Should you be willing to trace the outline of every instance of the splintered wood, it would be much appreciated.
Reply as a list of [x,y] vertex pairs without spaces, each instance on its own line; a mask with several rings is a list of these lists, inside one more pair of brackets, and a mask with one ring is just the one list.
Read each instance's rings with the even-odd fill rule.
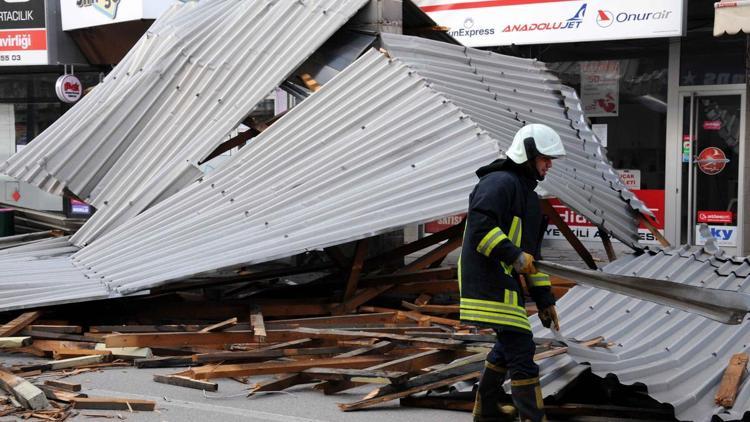
[[732,356],[723,376],[715,397],[716,404],[730,409],[734,404],[738,388],[745,373],[748,361],[750,358],[747,353],[740,353]]

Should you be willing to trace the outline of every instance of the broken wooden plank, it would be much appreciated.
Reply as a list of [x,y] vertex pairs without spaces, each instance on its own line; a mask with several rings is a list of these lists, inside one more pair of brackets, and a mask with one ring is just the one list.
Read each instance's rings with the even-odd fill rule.
[[461,348],[464,342],[446,339],[441,339],[419,338],[402,335],[378,332],[350,331],[330,329],[330,330],[323,329],[305,328],[304,327],[293,330],[279,330],[291,335],[307,336],[313,338],[329,338],[339,340],[361,338],[374,338],[410,344],[420,347],[424,347],[440,349],[447,349],[452,350]]
[[307,88],[311,91],[313,92],[317,92],[321,87],[319,83],[309,74],[308,73],[304,73],[299,76],[302,81]]
[[396,311],[392,312],[342,315],[337,316],[315,317],[310,318],[288,319],[271,321],[266,323],[267,328],[272,329],[283,329],[292,327],[296,328],[300,326],[311,328],[319,327],[330,328],[334,328],[364,324],[391,324],[395,322]]
[[33,343],[31,337],[0,337],[0,349],[7,349],[24,347],[29,346]]
[[198,331],[201,333],[205,333],[217,331],[221,331],[227,328],[235,326],[239,320],[235,317],[209,326]]
[[638,217],[639,223],[643,224],[660,244],[664,247],[669,247],[671,246],[669,242],[661,233],[646,217],[639,213]]
[[117,347],[109,348],[103,343],[97,343],[95,346],[95,350],[108,352],[116,359],[130,360],[141,359],[148,359],[153,357],[153,353],[150,348],[136,347]]
[[21,331],[41,316],[41,312],[36,311],[24,313],[7,323],[0,326],[0,337],[9,337],[20,332]]
[[48,332],[52,332],[68,334],[81,334],[83,330],[81,326],[67,325],[60,325],[38,324],[33,324],[28,326],[21,331],[21,334],[28,330],[34,330]]
[[145,411],[153,411],[156,405],[155,401],[147,400],[107,397],[88,397],[86,398],[75,398],[71,401],[73,408],[78,409],[103,410],[122,410]]
[[417,305],[406,301],[402,301],[401,305],[405,308],[413,311],[420,312],[440,314],[455,314],[459,313],[459,305],[431,305],[427,304],[421,305]]
[[365,369],[337,368],[322,368],[314,367],[301,372],[312,379],[334,381],[349,381],[353,383],[384,384],[400,384],[408,379],[409,374],[402,371],[373,370]]
[[138,368],[160,368],[183,367],[189,367],[195,365],[190,356],[165,356],[163,357],[156,357],[140,359],[134,359],[134,365]]
[[359,290],[354,296],[347,301],[331,307],[332,313],[335,315],[349,313],[361,305],[378,296],[393,287],[392,285],[383,285],[385,286],[373,287]]
[[417,306],[421,306],[426,305],[431,301],[432,297],[426,293],[422,293],[415,299],[414,304]]
[[253,306],[251,310],[249,320],[251,329],[256,337],[262,342],[265,342],[267,334],[263,315],[261,309],[257,306]]
[[357,410],[404,397],[420,392],[451,385],[455,383],[479,377],[484,366],[484,361],[479,362],[473,362],[462,366],[449,368],[445,370],[437,370],[424,375],[420,375],[399,386],[388,386],[375,390],[376,394],[356,402],[337,405],[343,411],[348,411]]
[[37,330],[28,330],[26,335],[30,336],[34,339],[59,340],[65,341],[80,342],[95,343],[100,342],[100,339],[94,337],[72,334],[57,333],[53,332],[48,332]]
[[160,346],[189,346],[193,345],[224,344],[242,343],[253,342],[254,338],[252,331],[238,331],[236,332],[202,333],[198,332],[186,333],[157,333],[123,334],[113,334],[105,337],[105,343],[107,347],[137,347]]
[[0,368],[0,387],[7,392],[13,395],[19,402],[24,407],[28,409],[37,410],[44,409],[49,407],[49,403],[44,392],[26,380]]
[[558,228],[565,238],[584,261],[590,269],[596,269],[598,268],[591,254],[570,228],[562,219],[549,201],[549,199],[540,199],[540,204],[544,213],[549,219]]
[[213,382],[198,380],[183,376],[175,375],[164,375],[154,374],[153,378],[155,382],[189,388],[214,392],[218,390],[218,384]]
[[462,233],[451,238],[446,242],[420,257],[411,263],[396,271],[396,273],[406,273],[425,269],[434,263],[445,258],[446,255],[458,248],[461,247],[463,240]]
[[284,357],[303,356],[330,355],[342,353],[348,349],[340,347],[322,347],[314,348],[290,348],[274,350],[261,350],[238,352],[221,352],[193,355],[192,358],[193,362],[203,364],[207,363],[226,362],[224,363],[258,360],[264,360]]
[[717,392],[715,396],[715,403],[726,408],[731,408],[734,404],[739,386],[745,373],[747,364],[750,357],[747,353],[739,353],[732,356],[728,365],[724,373]]
[[106,362],[110,359],[110,355],[90,355],[86,356],[82,356],[58,360],[49,361],[45,363],[26,366],[21,367],[24,370],[35,370],[37,369],[45,371],[66,369],[92,365]]
[[81,392],[81,384],[77,383],[71,383],[58,380],[47,380],[43,383],[56,389],[61,390],[72,392]]
[[58,360],[71,358],[76,357],[95,355],[111,355],[110,351],[103,350],[85,349],[65,349],[67,350],[53,351],[53,359]]
[[300,372],[306,369],[317,367],[354,368],[364,368],[387,360],[387,358],[382,356],[359,356],[347,358],[332,358],[290,362],[279,362],[275,361],[269,362],[243,364],[223,365],[194,368],[189,371],[192,378],[197,379],[208,379],[230,377],[264,375],[296,372]]
[[37,387],[43,391],[48,399],[68,403],[76,398],[84,398],[88,395],[77,392],[73,392],[57,389],[48,385],[41,385]]

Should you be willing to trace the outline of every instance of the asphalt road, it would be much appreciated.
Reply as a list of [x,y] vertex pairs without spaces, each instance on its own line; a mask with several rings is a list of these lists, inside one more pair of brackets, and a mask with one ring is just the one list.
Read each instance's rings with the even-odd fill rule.
[[[74,421],[119,420],[118,416],[133,422],[146,422],[163,421],[176,422],[209,421],[233,422],[237,421],[314,422],[333,421],[366,422],[405,421],[414,422],[471,421],[471,414],[463,412],[399,407],[396,401],[380,405],[369,409],[352,412],[341,412],[335,404],[357,401],[375,387],[364,387],[330,396],[326,396],[307,385],[293,387],[281,393],[276,393],[250,398],[246,398],[248,386],[233,380],[220,379],[218,392],[212,393],[157,383],[152,380],[154,374],[167,374],[177,372],[181,369],[139,369],[126,367],[106,369],[67,378],[63,380],[82,384],[83,392],[93,396],[111,396],[154,400],[157,404],[155,412],[100,411],[81,410],[77,416],[67,419]],[[21,358],[10,355],[0,355],[0,361],[5,365],[41,361],[28,358]],[[93,418],[89,415],[106,415],[114,418],[103,419]],[[264,377],[250,379],[255,383]],[[58,377],[42,377],[40,381]],[[0,418],[0,422],[14,419]]]

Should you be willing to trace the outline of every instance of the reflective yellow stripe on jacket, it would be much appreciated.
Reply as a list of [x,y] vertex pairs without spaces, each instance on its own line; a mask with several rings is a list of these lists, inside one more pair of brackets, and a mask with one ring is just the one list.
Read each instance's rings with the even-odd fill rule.
[[531,275],[529,275],[525,278],[530,285],[530,287],[540,287],[551,286],[550,276],[544,273],[538,272]]
[[460,320],[482,322],[500,325],[505,325],[532,331],[527,317],[525,308],[518,305],[517,291],[507,290],[505,292],[506,303],[477,299],[461,298],[460,305]]

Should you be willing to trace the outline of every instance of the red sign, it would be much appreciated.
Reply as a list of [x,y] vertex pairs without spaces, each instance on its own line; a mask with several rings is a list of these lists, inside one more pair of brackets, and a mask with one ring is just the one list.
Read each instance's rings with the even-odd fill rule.
[[713,121],[704,121],[703,124],[703,128],[704,130],[713,131],[718,131],[721,129],[722,125],[720,120],[717,120]]
[[729,224],[733,223],[734,219],[734,213],[730,211],[698,211],[697,215],[697,219],[699,223],[710,223]]
[[708,147],[701,151],[696,162],[700,170],[707,175],[715,175],[721,172],[729,161],[726,157],[725,153],[720,148],[712,147]]
[[466,217],[466,213],[465,213],[444,217],[440,219],[426,223],[425,226],[425,233],[435,233],[446,229],[460,223]]
[[44,29],[32,29],[30,30],[22,30],[4,31],[0,32],[0,51],[19,51],[42,50],[47,50],[47,31]]

